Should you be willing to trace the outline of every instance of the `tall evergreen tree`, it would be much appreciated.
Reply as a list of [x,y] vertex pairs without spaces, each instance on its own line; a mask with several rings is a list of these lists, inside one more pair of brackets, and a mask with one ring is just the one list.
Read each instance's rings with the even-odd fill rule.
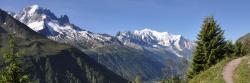
[[226,41],[225,50],[225,55],[229,56],[227,57],[232,57],[232,56],[234,52],[235,46],[232,42],[233,41]]
[[15,41],[14,35],[9,35],[8,38],[9,42],[8,43],[8,48],[4,55],[4,57],[3,57],[5,61],[4,63],[5,67],[2,69],[0,77],[0,82],[3,83],[29,83],[29,80],[28,75],[25,75],[21,68],[21,65],[19,61],[18,62],[19,54],[20,53],[18,53],[14,43]]
[[226,43],[224,40],[223,34],[224,34],[223,30],[221,30],[220,26],[217,24],[213,17],[214,16],[208,16],[210,17],[206,17],[204,21],[200,32],[198,35],[196,43],[197,45],[195,51],[194,50],[193,57],[191,67],[189,72],[188,73],[188,78],[192,78],[194,76],[207,69],[211,66],[215,64],[223,58],[225,54],[225,47]]
[[234,54],[236,56],[244,56],[246,53],[245,48],[243,47],[241,42],[237,42],[235,43]]

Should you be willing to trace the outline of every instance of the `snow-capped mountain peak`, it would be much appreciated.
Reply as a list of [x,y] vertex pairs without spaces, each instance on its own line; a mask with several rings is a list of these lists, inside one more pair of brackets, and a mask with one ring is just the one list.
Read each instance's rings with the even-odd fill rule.
[[43,33],[48,36],[54,36],[59,34],[60,33],[64,33],[69,31],[82,30],[70,24],[69,19],[67,15],[63,15],[59,18],[52,12],[49,9],[43,8],[38,5],[33,5],[25,8],[20,12],[14,15],[14,17],[31,28],[32,29],[37,32],[39,32]]
[[42,30],[46,28],[47,27],[44,27],[47,21],[50,20],[57,20],[57,18],[50,10],[46,9],[43,8],[38,6],[39,5],[33,5],[25,8],[21,11],[15,14],[14,17],[20,21],[28,26],[35,31],[37,31],[37,32]]
[[132,32],[130,32],[131,34],[128,33],[128,32],[124,32],[123,35],[119,35],[122,36],[129,36],[130,34],[130,38],[132,34],[134,36],[134,37],[139,39],[146,43],[148,43],[148,45],[154,46],[154,47],[158,45],[165,46],[170,46],[174,43],[172,42],[176,42],[179,41],[182,37],[181,35],[177,35],[171,34],[167,32],[159,32],[154,30],[148,29],[150,28],[146,28],[141,30],[136,30]]
[[23,10],[18,13],[17,13],[13,16],[18,20],[25,24],[35,31],[44,35],[47,36],[47,37],[60,42],[72,43],[76,44],[78,43],[82,43],[80,44],[86,43],[86,46],[91,48],[94,45],[100,45],[108,43],[116,43],[118,42],[113,42],[111,41],[116,41],[112,36],[108,35],[104,35],[96,33],[93,33],[89,31],[87,31],[78,27],[73,24],[70,23],[69,18],[67,15],[62,15],[59,17],[58,17],[52,12],[49,9],[43,8],[37,5],[33,5],[23,9]]
[[143,38],[147,37],[154,38],[156,40],[162,41],[160,42],[158,43],[164,46],[169,46],[170,45],[169,41],[177,40],[181,38],[181,35],[174,35],[167,32],[159,32],[154,30],[148,29],[150,28],[146,28],[141,30],[136,30],[133,32],[134,34],[142,37]]
[[[65,43],[72,45],[86,52],[90,52],[90,55],[96,56],[98,62],[104,60],[104,65],[108,67],[112,66],[111,69],[119,70],[119,73],[124,71],[119,69],[127,68],[130,72],[138,69],[130,65],[132,60],[133,64],[138,59],[141,64],[142,68],[146,72],[156,68],[157,69],[162,69],[154,66],[155,62],[162,62],[159,64],[165,64],[165,59],[171,59],[177,63],[180,57],[185,59],[190,60],[194,44],[180,35],[176,35],[166,32],[160,32],[147,28],[140,30],[131,31],[125,32],[119,32],[116,36],[112,36],[105,34],[94,33],[83,29],[71,23],[67,15],[62,15],[58,17],[52,12],[49,9],[43,8],[37,5],[33,5],[23,9],[23,10],[17,13],[8,12],[12,15],[18,20],[25,24],[35,31],[48,37],[49,38],[58,42]],[[143,63],[142,64],[141,59],[145,59],[146,62],[151,61],[150,58],[154,62],[148,62],[153,64],[152,69]],[[152,74],[144,73],[146,77]],[[129,64],[129,66],[125,66],[122,64]],[[138,71],[141,72],[142,70]],[[109,64],[112,63],[112,65]],[[156,71],[162,71],[158,70]]]
[[108,35],[99,34],[84,30],[70,23],[69,18],[67,15],[63,15],[59,17],[55,16],[55,14],[48,9],[43,8],[38,6],[39,5],[33,5],[26,8],[25,8],[20,12],[14,15],[14,17],[20,21],[28,26],[35,31],[44,35],[51,39],[61,42],[68,43],[78,46],[81,48],[90,48],[102,45],[111,45],[109,44],[116,45],[122,45],[135,47],[133,46],[137,45],[142,47],[151,48],[155,48],[166,49],[166,51],[170,51],[174,54],[175,54],[179,57],[191,57],[191,53],[194,46],[194,44],[180,35],[176,35],[166,32],[161,32],[147,28],[140,30],[131,31],[118,33],[115,37]]
[[29,8],[28,13],[28,14],[32,15],[35,11],[39,9],[39,7],[36,3],[35,5],[33,5],[29,7],[27,8]]
[[[186,39],[180,35],[176,35],[166,32],[158,32],[158,31],[147,28],[140,30],[136,30],[132,32],[128,31],[129,32],[120,32],[117,34],[117,38],[121,41],[122,41],[124,45],[133,46],[135,45],[144,46],[148,48],[164,48],[169,51],[173,52],[175,54],[180,57],[183,57],[184,55],[184,54],[191,58],[191,52],[194,47],[194,43]],[[188,54],[185,52],[189,52]]]

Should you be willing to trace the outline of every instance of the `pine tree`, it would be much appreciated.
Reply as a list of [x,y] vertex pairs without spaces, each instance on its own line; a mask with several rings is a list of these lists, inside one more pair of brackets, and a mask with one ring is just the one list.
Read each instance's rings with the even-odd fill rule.
[[193,54],[193,58],[192,62],[191,67],[188,73],[188,78],[192,78],[194,76],[207,69],[211,66],[215,64],[219,61],[224,58],[226,48],[225,50],[225,47],[226,43],[224,40],[223,34],[224,34],[223,30],[221,30],[220,26],[217,24],[213,17],[214,16],[208,16],[210,17],[206,17],[204,21],[200,32],[198,35],[196,43],[197,45],[195,50]]
[[0,78],[0,82],[3,83],[29,83],[29,80],[28,75],[25,75],[21,68],[21,64],[19,63],[18,58],[20,57],[18,51],[17,53],[17,49],[15,47],[14,41],[15,43],[14,35],[9,35],[8,38],[9,42],[8,43],[8,49],[4,55],[4,57],[3,57],[5,61],[5,66],[1,72]]
[[231,42],[233,41],[226,41],[225,50],[225,55],[227,55],[227,57],[233,57],[231,56],[235,54],[234,53],[235,45]]
[[241,42],[237,42],[235,43],[234,54],[236,56],[243,56],[247,53],[246,52],[244,49],[244,47],[243,47]]

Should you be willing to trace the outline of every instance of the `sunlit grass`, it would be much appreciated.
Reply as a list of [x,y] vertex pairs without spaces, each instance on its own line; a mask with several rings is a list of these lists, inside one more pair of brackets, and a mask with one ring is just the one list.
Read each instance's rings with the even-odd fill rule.
[[250,81],[250,65],[248,64],[250,61],[250,56],[246,57],[248,58],[242,60],[242,61],[236,69],[234,73],[233,78],[235,83],[249,83]]
[[228,58],[220,62],[214,66],[207,70],[196,76],[192,79],[187,82],[189,83],[224,83],[223,76],[222,74],[224,66],[230,61],[233,60]]

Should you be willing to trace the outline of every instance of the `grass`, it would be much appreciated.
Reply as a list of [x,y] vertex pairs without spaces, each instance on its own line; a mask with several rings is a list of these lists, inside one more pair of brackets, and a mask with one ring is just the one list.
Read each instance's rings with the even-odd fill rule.
[[236,69],[234,73],[233,78],[235,83],[249,83],[250,81],[250,66],[249,68],[250,65],[248,64],[247,64],[250,60],[250,56],[248,56],[247,59],[242,60],[242,61]]
[[223,76],[222,74],[224,66],[230,61],[233,59],[229,58],[226,58],[228,59],[223,60],[217,64],[205,71],[196,76],[192,79],[187,82],[189,83],[224,83]]

